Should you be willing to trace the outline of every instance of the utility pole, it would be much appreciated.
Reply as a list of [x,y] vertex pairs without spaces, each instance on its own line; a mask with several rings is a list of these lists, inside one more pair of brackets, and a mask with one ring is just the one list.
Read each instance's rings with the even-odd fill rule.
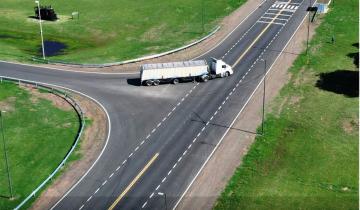
[[201,0],[201,18],[202,28],[202,32],[203,34],[205,30],[204,27],[204,0]]
[[47,59],[45,57],[44,43],[43,36],[42,25],[41,20],[42,22],[41,17],[40,7],[40,3],[39,1],[35,1],[36,5],[37,3],[38,10],[39,20],[40,30],[41,38],[42,46],[42,50],[43,60]]
[[311,6],[311,0],[309,0],[308,14],[309,18],[308,16],[307,32],[307,38],[306,51],[306,55],[308,55],[309,41],[309,36],[310,30],[309,32],[310,28],[310,20],[311,16],[310,18]]
[[263,62],[264,60],[264,72],[263,87],[263,93],[262,108],[262,135],[266,134],[264,132],[264,126],[265,110],[265,98],[266,82],[267,66],[266,60],[264,58]]
[[1,111],[0,109],[0,120],[2,133],[3,147],[5,159],[6,168],[8,180],[10,196],[10,199],[14,198],[13,197],[13,193],[11,177],[10,175],[9,164],[8,158],[6,145],[4,131],[3,114],[6,111]]
[[158,196],[159,195],[164,197],[165,206],[165,210],[167,210],[168,206],[167,208],[167,200],[166,193],[160,192],[158,192]]

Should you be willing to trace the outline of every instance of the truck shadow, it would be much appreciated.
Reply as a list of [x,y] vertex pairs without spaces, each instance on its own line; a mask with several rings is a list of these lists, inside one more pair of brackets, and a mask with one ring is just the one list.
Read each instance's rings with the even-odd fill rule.
[[358,97],[359,95],[359,71],[343,70],[336,70],[336,71],[325,73],[321,73],[318,75],[319,79],[316,83],[316,87],[320,88],[320,89],[332,92],[339,94],[342,94],[348,97]]
[[141,86],[141,82],[140,78],[128,78],[127,80],[127,84],[134,86]]
[[[129,78],[127,79],[127,83],[128,85],[137,86],[142,86],[140,78]],[[195,81],[191,80],[184,80],[186,81],[181,80],[180,79],[179,84],[186,83],[192,83]],[[171,82],[169,81],[167,82],[161,82],[160,85],[167,84],[171,84]],[[199,80],[195,80],[196,82],[200,82]]]

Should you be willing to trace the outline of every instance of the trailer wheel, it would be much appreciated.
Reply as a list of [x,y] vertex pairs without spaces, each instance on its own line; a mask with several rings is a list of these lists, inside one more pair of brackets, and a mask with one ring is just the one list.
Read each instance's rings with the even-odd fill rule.
[[153,81],[151,80],[146,80],[145,83],[147,86],[151,86],[153,83]]
[[179,79],[175,78],[176,79],[173,79],[172,83],[175,85],[179,83]]
[[203,82],[207,82],[209,79],[209,77],[207,75],[202,77]]
[[154,86],[158,86],[160,83],[160,81],[158,80],[154,80],[153,84]]
[[224,76],[227,77],[231,74],[227,71],[226,71]]

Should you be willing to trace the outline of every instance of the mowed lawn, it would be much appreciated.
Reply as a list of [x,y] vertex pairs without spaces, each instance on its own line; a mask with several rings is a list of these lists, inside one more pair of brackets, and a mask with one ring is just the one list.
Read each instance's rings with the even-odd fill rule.
[[[191,42],[211,32],[222,18],[230,13],[246,0],[114,0],[103,1],[95,0],[59,1],[41,0],[41,5],[52,5],[61,20],[54,22],[45,21],[43,25],[44,39],[65,43],[68,47],[61,56],[56,56],[49,59],[85,63],[96,63],[113,62],[166,51]],[[22,0],[2,0],[0,7],[0,59],[27,61],[31,56],[40,55],[40,32],[38,22],[28,17],[34,15],[34,1]],[[79,12],[79,19],[70,20],[71,14],[74,10]]]
[[56,107],[51,100],[44,99],[46,93],[33,93],[12,83],[6,83],[4,82],[0,84],[0,109],[6,111],[3,115],[4,131],[3,129],[8,154],[10,174],[12,180],[14,196],[13,200],[7,199],[10,195],[4,155],[3,140],[1,135],[0,138],[0,209],[12,209],[34,190],[40,183],[48,177],[63,159],[73,144],[79,128],[79,120],[76,112],[70,107]]
[[[358,162],[359,153],[358,148],[359,121],[358,116],[358,56],[359,48],[358,31],[358,0],[336,0],[330,12],[323,19],[310,46],[309,66],[305,54],[300,55],[290,70],[292,76],[290,82],[283,89],[273,104],[271,113],[267,114],[266,124],[264,137],[258,137],[218,200],[215,207],[216,210],[241,209],[341,209],[347,210],[358,209],[359,200],[358,177],[359,173]],[[331,36],[335,35],[335,44],[331,43]]]

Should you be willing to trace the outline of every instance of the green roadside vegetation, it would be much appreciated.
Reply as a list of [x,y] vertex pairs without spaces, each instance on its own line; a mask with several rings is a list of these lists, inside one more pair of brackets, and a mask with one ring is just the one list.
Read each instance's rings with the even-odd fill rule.
[[[105,1],[93,0],[61,1],[41,0],[41,5],[52,5],[60,20],[55,22],[47,21],[43,22],[44,39],[64,43],[69,47],[62,54],[49,59],[71,62],[86,63],[98,63],[113,62],[166,51],[184,45],[202,37],[212,31],[222,18],[243,4],[246,0],[131,0],[109,0]],[[0,8],[0,59],[10,60],[27,61],[33,56],[40,56],[40,33],[38,21],[29,17],[34,15],[34,1],[22,0],[2,0]],[[71,19],[71,14],[75,11],[79,11],[79,18]]]
[[[347,210],[358,209],[359,200],[358,183],[359,172],[358,163],[359,151],[358,132],[358,55],[359,49],[358,30],[358,23],[359,17],[357,0],[336,0],[330,11],[325,17],[321,17],[323,23],[316,29],[316,34],[310,44],[309,65],[307,65],[307,57],[304,53],[298,57],[290,70],[292,76],[289,83],[281,90],[280,94],[273,103],[271,113],[267,114],[265,126],[266,135],[262,137],[258,136],[245,157],[242,164],[236,171],[215,205],[216,210],[227,209],[342,209]],[[331,43],[331,36],[335,35],[335,44]]]
[[[74,109],[69,106],[61,105],[62,99],[57,104],[47,98],[52,97],[45,91],[30,90],[29,88],[24,88],[12,83],[2,82],[0,85],[0,109],[6,111],[2,115],[4,128],[2,131],[0,123],[0,132],[4,132],[5,139],[9,163],[10,175],[12,182],[14,199],[7,199],[10,195],[7,173],[4,154],[3,140],[1,135],[0,142],[0,209],[12,209],[22,201],[27,196],[44,180],[52,173],[65,156],[73,144],[80,125],[78,116]],[[74,155],[71,159],[76,159],[79,155]],[[30,206],[31,201],[26,206]]]

